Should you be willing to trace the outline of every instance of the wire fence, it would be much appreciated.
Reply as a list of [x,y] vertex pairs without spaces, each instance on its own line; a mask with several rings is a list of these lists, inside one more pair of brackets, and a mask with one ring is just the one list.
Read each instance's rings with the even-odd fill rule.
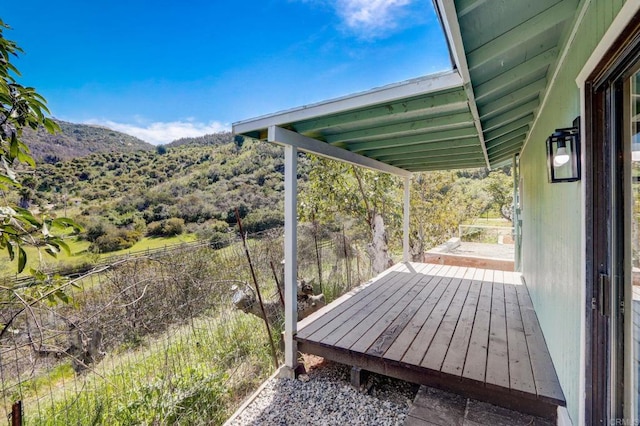
[[[2,413],[9,424],[60,425],[85,424],[220,424],[275,369],[274,356],[280,363],[283,358],[280,341],[283,319],[283,310],[277,284],[282,282],[283,239],[281,229],[248,236],[247,251],[237,237],[207,245],[184,245],[174,249],[134,255],[101,265],[81,276],[64,282],[5,283],[0,290],[0,377],[2,384]],[[370,261],[366,255],[366,243],[352,238],[347,233],[311,225],[299,227],[299,276],[314,294],[323,293],[327,303],[371,277]],[[270,343],[256,295],[260,292],[274,342]]]

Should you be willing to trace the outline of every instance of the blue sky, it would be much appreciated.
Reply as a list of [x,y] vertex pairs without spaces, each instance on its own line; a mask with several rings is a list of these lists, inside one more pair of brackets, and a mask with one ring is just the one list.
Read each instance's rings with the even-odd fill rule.
[[26,52],[15,62],[22,74],[21,83],[36,88],[47,100],[53,116],[66,121],[100,124],[132,134],[152,143],[166,143],[180,137],[193,136],[229,129],[232,122],[324,100],[451,68],[442,31],[430,0],[189,0],[182,1],[148,0],[65,0],[58,2],[36,0],[28,2],[5,2],[0,17],[14,29],[5,32],[5,37],[17,42]]

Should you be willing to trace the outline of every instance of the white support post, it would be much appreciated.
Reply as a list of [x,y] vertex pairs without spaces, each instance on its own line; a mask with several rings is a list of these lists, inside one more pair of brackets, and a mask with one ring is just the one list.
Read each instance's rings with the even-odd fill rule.
[[410,188],[411,176],[404,176],[404,203],[403,226],[403,262],[410,262],[409,245],[409,234],[410,212]]
[[284,149],[285,153],[285,242],[284,246],[285,256],[284,274],[285,286],[285,331],[284,335],[285,351],[285,364],[281,371],[281,375],[294,378],[297,365],[297,345],[294,339],[297,329],[297,148],[291,145],[285,145]]

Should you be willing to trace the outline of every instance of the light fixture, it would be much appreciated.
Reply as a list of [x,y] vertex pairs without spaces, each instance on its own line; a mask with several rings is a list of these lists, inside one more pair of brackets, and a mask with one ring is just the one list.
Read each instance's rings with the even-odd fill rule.
[[580,158],[579,117],[572,122],[574,127],[558,129],[547,139],[547,152],[548,172],[549,182],[553,183],[562,182],[572,182],[580,180]]

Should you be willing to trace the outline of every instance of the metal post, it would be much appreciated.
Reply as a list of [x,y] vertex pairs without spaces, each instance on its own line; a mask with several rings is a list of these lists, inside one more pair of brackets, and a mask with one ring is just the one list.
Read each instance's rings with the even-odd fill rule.
[[285,331],[284,335],[285,351],[285,365],[281,370],[281,375],[294,378],[297,365],[297,347],[294,337],[297,331],[297,148],[290,145],[285,145],[285,239],[285,262],[284,266],[285,284]]
[[404,179],[404,203],[403,226],[403,262],[410,262],[409,245],[409,234],[410,212],[410,187],[411,177],[407,176]]
[[22,418],[22,401],[16,401],[12,406],[11,421],[11,425],[14,426],[22,426],[23,423]]

